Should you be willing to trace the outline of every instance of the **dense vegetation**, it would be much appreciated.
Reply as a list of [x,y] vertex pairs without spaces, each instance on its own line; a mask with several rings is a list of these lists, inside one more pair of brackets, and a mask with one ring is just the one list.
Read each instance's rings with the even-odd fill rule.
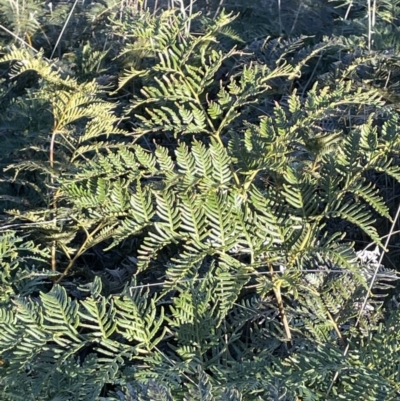
[[0,0],[0,205],[0,399],[53,401],[270,400],[400,400],[400,317],[398,232],[400,164],[399,106],[400,64],[400,0],[351,0],[158,1],[112,0],[86,1]]

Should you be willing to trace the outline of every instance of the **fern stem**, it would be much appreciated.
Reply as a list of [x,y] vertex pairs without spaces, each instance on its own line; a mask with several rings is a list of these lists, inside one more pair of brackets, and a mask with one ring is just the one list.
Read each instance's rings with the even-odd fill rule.
[[287,318],[282,298],[281,288],[281,283],[280,279],[276,280],[276,275],[271,265],[270,265],[269,269],[270,267],[271,278],[274,285],[273,287],[273,291],[278,305],[279,312],[286,335],[286,336],[290,344],[292,341],[292,337],[289,324]]
[[59,278],[55,281],[55,284],[59,284],[68,273],[69,271],[74,265],[76,261],[88,248],[86,247],[89,240],[93,238],[95,234],[99,231],[104,227],[104,223],[102,222],[89,234],[86,230],[87,236],[85,240],[82,244],[79,249],[75,255],[70,261],[66,268]]
[[277,302],[279,311],[287,338],[291,344],[292,338],[290,328],[285,311],[282,299],[282,296],[279,284],[278,286],[274,287],[273,291]]
[[247,191],[250,187],[253,182],[253,181],[259,172],[260,170],[256,169],[258,170],[253,171],[250,176],[249,180],[247,180],[244,184],[244,189],[246,193]]
[[26,34],[27,41],[29,44],[31,48],[32,46],[32,42],[31,37],[27,32]]
[[338,336],[338,337],[342,343],[342,344],[344,343],[344,339],[341,332],[340,333],[339,327],[338,327],[336,322],[329,311],[327,311],[327,315],[329,320],[330,320],[333,325],[334,329]]
[[55,240],[52,241],[51,252],[51,270],[55,272],[57,270],[56,261],[56,247],[57,245]]

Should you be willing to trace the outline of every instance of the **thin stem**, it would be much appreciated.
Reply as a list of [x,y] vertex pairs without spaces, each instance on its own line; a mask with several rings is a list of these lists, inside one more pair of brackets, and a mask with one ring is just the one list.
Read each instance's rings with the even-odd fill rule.
[[292,337],[289,324],[287,319],[287,315],[286,315],[282,298],[281,290],[279,285],[273,289],[275,297],[277,302],[280,315],[284,328],[287,337],[290,343],[292,342]]
[[261,170],[256,170],[252,172],[249,179],[247,180],[246,181],[244,185],[244,191],[248,192],[247,191],[251,185],[253,181],[259,172]]
[[78,0],[75,0],[70,12],[68,15],[68,16],[61,31],[56,43],[51,54],[50,59],[52,59],[57,48],[60,42],[67,25],[71,17],[76,6],[78,2]]
[[70,261],[66,268],[59,278],[55,281],[55,284],[59,284],[68,273],[69,271],[74,265],[76,261],[87,249],[86,247],[89,240],[93,238],[97,232],[98,232],[104,227],[104,223],[100,223],[92,233],[88,234],[86,230],[87,236],[85,240],[75,255]]
[[337,334],[339,339],[341,340],[342,344],[344,343],[344,339],[341,332],[340,333],[339,327],[338,327],[336,322],[329,311],[327,311],[327,314],[328,318],[331,322],[333,326],[335,331]]
[[322,57],[324,53],[324,51],[321,51],[317,62],[308,80],[303,89],[301,97],[303,100],[305,96],[305,93],[307,89],[311,83],[322,59]]
[[373,0],[372,13],[372,25],[374,28],[376,21],[376,0]]
[[215,20],[220,12],[223,5],[224,0],[220,0],[219,4],[217,8],[213,17],[214,21]]
[[371,4],[371,0],[367,0],[368,4],[368,50],[371,51],[372,27],[372,13]]
[[26,37],[28,42],[30,46],[31,47],[32,47],[32,43],[31,36],[27,33],[26,32]]
[[296,14],[295,19],[292,26],[290,33],[290,35],[292,34],[294,30],[298,20],[301,9],[303,5],[303,2],[301,1]]
[[273,269],[271,265],[270,267],[270,271],[273,284],[274,285],[273,290],[278,306],[279,311],[282,322],[287,338],[291,344],[292,340],[292,337],[289,324],[287,319],[287,315],[286,315],[281,292],[281,283],[282,283],[280,279],[276,279],[275,271]]
[[[57,241],[53,239],[51,249],[51,267],[52,271],[56,271],[57,270],[56,259]],[[55,129],[52,134],[50,145],[50,166],[53,170],[54,166],[54,148],[56,132]],[[57,227],[57,193],[56,193],[53,198],[53,202],[52,206],[53,208],[53,219],[52,219],[55,230]],[[54,179],[52,175],[50,177],[50,182],[53,187],[54,183]]]
[[38,53],[38,50],[37,50],[24,40],[19,37],[11,31],[6,28],[2,25],[0,25],[0,29],[4,30],[4,31],[12,36],[20,42],[24,44],[36,53]]
[[282,25],[281,8],[281,0],[278,0],[278,12],[279,28],[279,35],[283,34],[282,33]]

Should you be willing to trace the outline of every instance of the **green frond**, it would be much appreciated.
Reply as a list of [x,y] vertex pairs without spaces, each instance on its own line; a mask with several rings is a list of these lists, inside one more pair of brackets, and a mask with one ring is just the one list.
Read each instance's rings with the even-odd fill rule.
[[159,170],[160,170],[164,173],[167,178],[168,181],[174,181],[177,179],[177,175],[175,169],[175,163],[172,159],[167,148],[165,147],[157,147],[155,153],[155,154],[157,158],[157,162],[159,166]]
[[180,239],[181,235],[179,231],[181,220],[179,210],[175,205],[180,204],[172,190],[165,190],[164,192],[155,194],[156,202],[156,213],[155,215],[156,221],[153,226],[155,230],[150,230],[149,233],[138,252],[139,254],[139,265],[141,269],[145,269],[150,260],[154,258],[161,249],[170,244],[175,243]]
[[183,175],[183,184],[185,188],[189,187],[196,183],[197,180],[195,176],[195,159],[192,153],[190,152],[188,147],[184,143],[180,143],[175,152],[177,166],[178,168],[178,172]]
[[235,228],[233,216],[233,211],[228,196],[223,194],[219,195],[213,191],[209,195],[203,206],[204,212],[207,218],[210,228],[208,239],[214,248],[218,248],[224,253],[229,251],[237,244],[237,240],[235,237]]
[[208,247],[197,243],[195,245],[189,246],[184,246],[185,250],[178,256],[180,257],[171,258],[171,262],[167,266],[166,276],[168,280],[165,289],[174,288],[179,285],[182,281],[195,279],[198,273],[204,265],[209,250],[212,246]]
[[154,174],[159,171],[156,168],[156,160],[155,155],[151,154],[153,153],[148,152],[140,146],[136,145],[134,147],[134,152],[135,156],[140,164],[142,166],[152,174]]
[[287,184],[283,184],[282,194],[289,205],[293,208],[291,212],[302,218],[309,218],[314,215],[317,215],[320,210],[319,199],[315,194],[315,187],[312,182],[304,180],[296,176],[296,171],[293,169],[287,168],[285,176]]
[[117,327],[115,319],[116,310],[115,309],[112,302],[107,302],[103,296],[100,300],[88,299],[81,302],[83,308],[78,312],[81,320],[80,326],[92,329],[93,331],[93,335],[105,339],[109,338],[115,331]]
[[131,290],[130,296],[126,296],[121,299],[116,299],[115,304],[116,305],[117,331],[125,338],[129,341],[134,341],[138,343],[137,348],[141,352],[149,352],[154,349],[163,338],[166,330],[162,326],[164,322],[164,313],[163,308],[157,308],[154,299],[151,299],[148,295],[137,290]]
[[213,177],[216,182],[222,187],[223,187],[230,183],[233,177],[230,168],[232,162],[226,150],[222,145],[222,144],[212,140],[209,150],[213,166]]
[[[22,49],[12,46],[9,52],[3,54],[0,58],[0,63],[12,63],[12,76],[17,77],[28,71],[36,71],[46,80],[53,83],[59,82],[59,75],[56,71],[54,64],[49,62],[43,58],[43,52],[39,52],[33,55],[30,50]],[[76,83],[72,80],[66,80],[65,83],[68,86],[73,88],[76,87]]]
[[257,228],[261,231],[262,235],[268,243],[283,244],[285,243],[285,232],[289,226],[290,217],[286,210],[276,201],[275,197],[276,193],[272,192],[270,197],[267,192],[264,196],[257,188],[253,187],[250,193],[252,204],[258,212],[255,222]]
[[130,200],[130,212],[138,223],[149,223],[153,217],[155,212],[152,200],[152,193],[148,187],[142,187],[138,181],[136,187],[136,192],[132,193]]
[[69,339],[77,343],[80,343],[79,334],[76,328],[80,325],[78,312],[79,306],[76,301],[71,301],[68,297],[65,289],[59,286],[55,286],[48,294],[42,293],[41,298],[45,312],[44,317],[45,321],[43,327],[50,332],[54,333],[54,338],[60,345],[64,345],[61,337],[64,335]]
[[328,215],[334,218],[336,217],[340,217],[359,227],[373,240],[378,244],[381,244],[381,241],[376,229],[373,225],[375,221],[371,215],[371,214],[366,208],[355,203],[349,203],[342,205],[338,205],[332,209],[332,210]]
[[235,305],[244,286],[249,282],[250,278],[248,274],[248,268],[246,265],[242,264],[232,257],[226,254],[221,256],[218,267],[215,271],[214,290],[214,295],[215,299],[218,304],[218,308],[219,324],[225,321],[226,317]]
[[205,145],[198,141],[194,141],[192,145],[191,152],[195,160],[196,166],[194,171],[196,175],[201,177],[206,184],[209,183],[211,178],[213,169],[212,162],[209,152]]
[[187,194],[183,194],[180,196],[181,200],[181,204],[182,222],[180,226],[181,229],[188,233],[189,236],[194,240],[195,244],[199,244],[203,242],[208,233],[206,216],[203,207],[201,198],[193,194],[191,195]]
[[354,185],[354,189],[352,188],[348,188],[349,192],[351,192],[357,196],[361,198],[368,204],[373,207],[375,211],[379,213],[380,215],[385,217],[391,219],[388,208],[379,192],[379,191],[373,183],[365,184],[360,179],[360,182]]

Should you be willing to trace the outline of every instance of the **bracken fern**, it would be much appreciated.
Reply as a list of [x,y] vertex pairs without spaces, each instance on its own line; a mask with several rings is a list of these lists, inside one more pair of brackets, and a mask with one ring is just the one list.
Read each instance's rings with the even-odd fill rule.
[[[4,399],[83,400],[289,400],[348,399],[395,400],[399,393],[397,378],[398,309],[384,311],[382,300],[367,290],[387,292],[397,273],[383,267],[374,255],[359,252],[342,227],[350,227],[383,249],[383,242],[375,221],[393,221],[386,199],[371,174],[384,174],[399,182],[400,172],[396,158],[400,148],[397,132],[398,111],[375,84],[356,85],[357,60],[343,61],[339,68],[298,90],[307,64],[331,45],[303,48],[303,39],[271,42],[258,51],[226,49],[222,43],[235,16],[221,12],[214,20],[195,13],[187,17],[173,10],[154,15],[130,10],[109,22],[124,44],[116,60],[126,67],[113,87],[101,87],[94,70],[81,61],[77,78],[41,53],[14,46],[4,50],[0,62],[8,74],[0,92],[3,100],[0,132],[7,136],[12,153],[0,156],[5,167],[1,197],[6,213],[0,239],[1,284],[0,383]],[[91,54],[100,63],[105,53]],[[117,268],[105,262],[110,254]],[[371,60],[364,57],[362,68]]]

